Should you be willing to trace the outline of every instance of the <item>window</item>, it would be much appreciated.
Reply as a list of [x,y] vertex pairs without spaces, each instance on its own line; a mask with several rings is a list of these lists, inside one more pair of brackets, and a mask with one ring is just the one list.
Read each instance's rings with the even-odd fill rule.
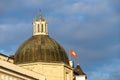
[[66,80],[69,80],[69,74],[70,73],[66,72]]
[[38,23],[38,32],[40,32],[40,27]]
[[43,32],[43,24],[41,24],[41,32]]

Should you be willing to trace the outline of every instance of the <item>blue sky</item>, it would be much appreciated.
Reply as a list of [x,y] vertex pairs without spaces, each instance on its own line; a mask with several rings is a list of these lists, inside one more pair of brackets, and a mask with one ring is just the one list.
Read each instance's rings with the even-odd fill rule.
[[[120,1],[118,0],[9,0],[11,1],[5,0],[0,0],[0,53],[3,53],[9,55],[14,54],[17,49],[20,45],[23,42],[27,39],[32,36],[32,27],[33,27],[32,23],[36,16],[37,17],[40,10],[41,8],[43,16],[48,20],[49,34],[49,35],[61,44],[65,49],[68,54],[69,54],[69,49],[71,48],[79,55],[80,59],[80,64],[82,68],[87,75],[88,76],[88,80],[120,80],[120,5],[119,7]],[[76,63],[76,61],[73,57],[72,60],[73,58]]]

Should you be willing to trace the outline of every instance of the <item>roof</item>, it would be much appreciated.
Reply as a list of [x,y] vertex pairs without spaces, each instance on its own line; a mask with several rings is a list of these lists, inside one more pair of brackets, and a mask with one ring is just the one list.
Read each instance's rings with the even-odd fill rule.
[[77,75],[86,75],[82,70],[80,66],[81,65],[77,65],[75,69],[74,70],[74,74]]
[[0,53],[1,56],[8,57],[11,59],[14,59],[14,55],[11,55],[9,56],[2,53]]
[[37,35],[33,36],[24,42],[19,48],[16,52],[14,56],[15,64],[31,63],[34,62],[44,62],[59,63],[64,63],[68,65],[69,65],[69,62],[68,57],[63,47],[57,42],[53,39],[47,35]]
[[10,57],[2,53],[0,53],[0,55],[6,57]]

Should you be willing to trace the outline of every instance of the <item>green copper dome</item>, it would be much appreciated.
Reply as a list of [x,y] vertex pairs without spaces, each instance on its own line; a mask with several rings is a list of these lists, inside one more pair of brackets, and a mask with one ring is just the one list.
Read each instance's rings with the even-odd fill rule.
[[15,59],[15,64],[31,63],[34,62],[44,62],[59,63],[64,63],[68,65],[69,65],[69,62],[68,57],[65,51],[61,45],[60,47],[60,44],[55,41],[55,40],[51,38],[47,35],[36,35],[34,36],[33,36],[27,40],[20,46],[16,52],[14,57]]

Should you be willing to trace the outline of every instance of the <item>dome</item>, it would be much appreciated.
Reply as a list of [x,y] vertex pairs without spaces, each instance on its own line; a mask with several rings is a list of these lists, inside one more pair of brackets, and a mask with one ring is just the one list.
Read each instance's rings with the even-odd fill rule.
[[53,39],[47,35],[35,35],[33,36],[27,40],[20,46],[16,52],[14,57],[15,59],[15,64],[31,63],[34,62],[44,62],[59,63],[64,63],[68,65],[69,65],[69,62],[68,57],[63,47]]

